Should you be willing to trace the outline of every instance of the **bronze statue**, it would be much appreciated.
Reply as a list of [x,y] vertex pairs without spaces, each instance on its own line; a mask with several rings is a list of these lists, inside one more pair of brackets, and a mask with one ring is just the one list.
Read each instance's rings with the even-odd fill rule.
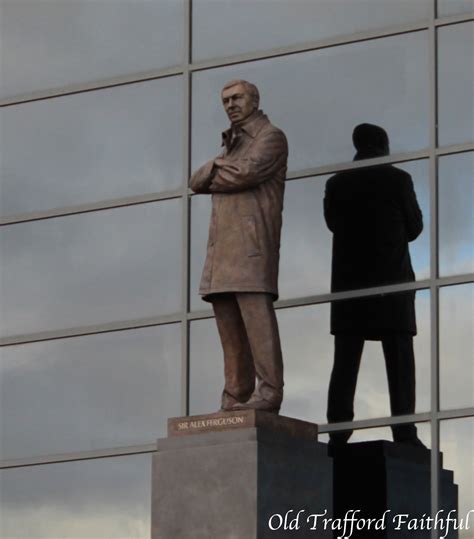
[[222,394],[221,411],[256,409],[278,413],[283,396],[283,366],[278,327],[273,305],[278,296],[278,277],[280,236],[288,149],[285,134],[273,125],[259,108],[259,92],[255,85],[243,80],[234,80],[227,83],[222,90],[222,102],[232,126],[222,134],[223,150],[219,156],[203,165],[190,178],[190,187],[195,193],[212,194],[212,209],[206,258],[199,291],[204,300],[212,303],[224,353],[225,386]]
[[[391,165],[381,165],[339,173],[327,180],[324,204],[325,219],[329,229],[333,232],[332,292],[351,290],[414,281],[415,277],[411,262],[408,243],[416,239],[423,229],[423,221],[410,174]],[[415,410],[415,361],[413,347],[413,337],[416,333],[415,302],[415,290],[401,293],[379,295],[335,302],[331,306],[331,333],[335,335],[335,349],[334,364],[329,387],[327,418],[329,422],[350,421],[354,418],[353,403],[361,357],[365,340],[381,341],[385,358],[392,415],[414,414]],[[376,125],[360,124],[353,131],[353,141],[357,152],[354,160],[379,157],[389,154],[389,138],[384,129]],[[417,430],[414,424],[392,425],[394,440],[416,446],[424,446],[417,436]],[[353,431],[330,433],[330,440],[333,445],[346,443]]]

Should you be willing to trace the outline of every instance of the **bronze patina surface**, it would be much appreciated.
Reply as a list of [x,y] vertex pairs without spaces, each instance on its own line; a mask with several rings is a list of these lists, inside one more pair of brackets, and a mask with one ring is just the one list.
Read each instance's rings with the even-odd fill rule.
[[271,124],[267,117],[259,108],[259,93],[255,85],[243,80],[234,80],[226,84],[222,91],[222,102],[232,126],[223,133],[223,152],[197,170],[190,179],[190,187],[195,193],[212,195],[212,209],[206,258],[199,291],[204,300],[212,302],[224,353],[225,383],[221,404],[221,410],[244,409],[255,409],[278,412],[283,398],[283,363],[278,328],[272,302],[278,298],[278,278],[280,239],[288,149],[286,138],[283,132]]

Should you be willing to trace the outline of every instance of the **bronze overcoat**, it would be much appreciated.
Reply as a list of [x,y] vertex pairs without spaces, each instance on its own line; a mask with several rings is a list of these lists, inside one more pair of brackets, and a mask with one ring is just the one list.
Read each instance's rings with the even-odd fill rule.
[[278,299],[278,277],[280,238],[288,149],[286,137],[282,131],[271,124],[266,115],[258,110],[239,126],[229,129],[223,133],[224,150],[218,157],[199,168],[190,178],[190,188],[197,193],[212,194],[212,209],[206,258],[199,291],[205,301],[210,301],[211,294],[229,292],[259,292],[270,293],[274,299]]

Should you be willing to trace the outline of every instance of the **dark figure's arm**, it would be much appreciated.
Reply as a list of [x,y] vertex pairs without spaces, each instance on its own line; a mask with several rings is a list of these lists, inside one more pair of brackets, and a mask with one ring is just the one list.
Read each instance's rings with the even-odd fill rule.
[[403,185],[402,196],[402,205],[407,233],[408,241],[413,241],[419,236],[423,229],[423,219],[421,210],[418,203],[414,189],[413,182],[410,175],[406,174]]
[[222,193],[242,191],[253,187],[272,178],[282,167],[286,167],[288,148],[285,135],[280,131],[273,130],[257,139],[247,155],[238,160],[229,160],[225,158],[217,158],[214,162],[217,170],[209,191]]
[[209,188],[216,172],[214,164],[214,160],[211,160],[197,170],[191,177],[189,183],[190,188],[196,193],[210,194],[211,192]]
[[326,223],[330,231],[334,232],[335,224],[335,212],[333,190],[332,186],[331,177],[326,183],[324,201],[324,215]]

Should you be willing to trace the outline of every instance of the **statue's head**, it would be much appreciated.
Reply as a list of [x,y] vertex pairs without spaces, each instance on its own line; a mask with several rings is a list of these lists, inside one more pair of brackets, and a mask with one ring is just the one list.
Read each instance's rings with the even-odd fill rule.
[[258,109],[259,103],[259,93],[257,87],[253,84],[244,80],[231,80],[222,88],[222,100],[224,108],[231,122],[235,124],[241,122],[251,115],[254,111]]
[[386,131],[381,127],[373,124],[363,123],[356,126],[353,132],[353,142],[359,156],[368,157],[377,157],[387,155],[390,153],[389,146],[389,138]]

